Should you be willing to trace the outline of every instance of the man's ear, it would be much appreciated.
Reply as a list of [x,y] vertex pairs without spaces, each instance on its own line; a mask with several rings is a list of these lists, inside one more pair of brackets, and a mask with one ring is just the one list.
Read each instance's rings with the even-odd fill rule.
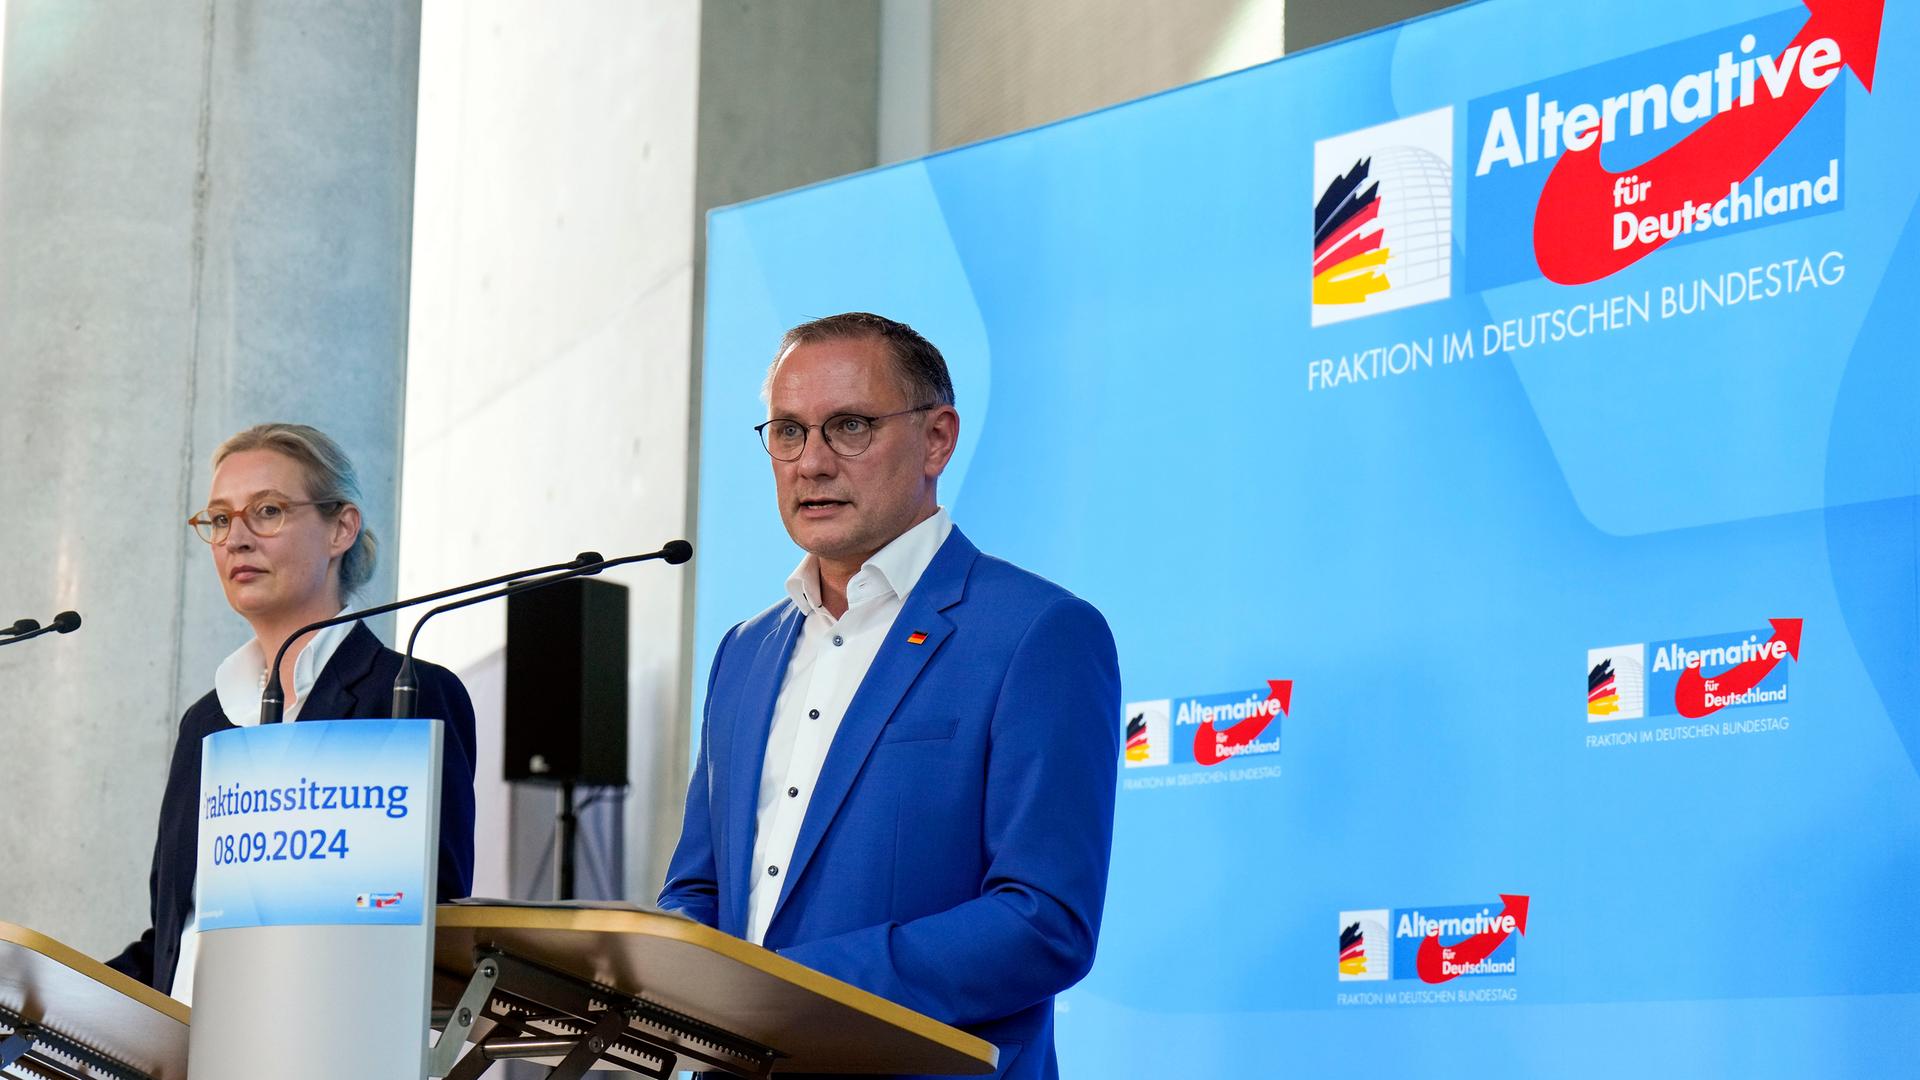
[[942,473],[955,452],[960,429],[960,418],[952,405],[940,405],[929,411],[925,425],[927,456],[923,473],[930,478],[936,478]]

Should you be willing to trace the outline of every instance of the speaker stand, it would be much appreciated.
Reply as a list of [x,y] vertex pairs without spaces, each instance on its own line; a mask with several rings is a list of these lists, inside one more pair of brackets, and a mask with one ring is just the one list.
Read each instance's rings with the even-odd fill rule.
[[571,779],[561,782],[560,809],[558,819],[557,900],[575,900],[575,859],[577,843],[578,817],[575,805],[575,783]]

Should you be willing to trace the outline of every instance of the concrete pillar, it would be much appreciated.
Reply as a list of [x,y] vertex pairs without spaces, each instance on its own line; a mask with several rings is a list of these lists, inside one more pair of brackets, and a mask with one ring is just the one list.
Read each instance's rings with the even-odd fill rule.
[[391,595],[406,324],[419,23],[419,0],[287,4],[226,0],[157,4],[8,0],[0,93],[0,503],[7,517],[0,566],[0,622],[74,607],[86,618],[80,632],[0,649],[0,918],[32,926],[98,955],[115,951],[148,923],[147,874],[159,798],[180,711],[210,688],[214,665],[249,633],[223,602],[205,547],[183,523],[207,498],[210,451],[230,432],[275,418],[315,424],[340,439],[361,470],[368,519],[384,542],[383,564],[365,595]]

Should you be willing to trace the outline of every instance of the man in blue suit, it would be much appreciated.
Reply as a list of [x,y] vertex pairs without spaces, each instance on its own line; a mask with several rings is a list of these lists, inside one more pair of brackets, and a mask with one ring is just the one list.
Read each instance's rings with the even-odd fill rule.
[[1085,976],[1094,957],[1110,855],[1118,747],[1119,679],[1113,638],[1097,610],[1051,582],[978,551],[936,501],[937,481],[955,449],[960,423],[944,358],[911,327],[872,314],[854,313],[808,322],[786,334],[766,382],[769,421],[758,428],[772,461],[781,519],[806,556],[787,582],[788,599],[734,627],[721,642],[711,669],[699,755],[661,904],[996,1043],[1002,1078],[1054,1078],[1053,997]]

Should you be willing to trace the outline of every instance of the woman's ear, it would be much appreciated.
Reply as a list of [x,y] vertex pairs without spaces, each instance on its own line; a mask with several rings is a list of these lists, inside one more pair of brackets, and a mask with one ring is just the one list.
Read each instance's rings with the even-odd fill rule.
[[350,503],[345,505],[334,520],[334,529],[330,544],[330,555],[335,558],[343,556],[354,544],[358,538],[362,524],[361,512],[357,506]]

